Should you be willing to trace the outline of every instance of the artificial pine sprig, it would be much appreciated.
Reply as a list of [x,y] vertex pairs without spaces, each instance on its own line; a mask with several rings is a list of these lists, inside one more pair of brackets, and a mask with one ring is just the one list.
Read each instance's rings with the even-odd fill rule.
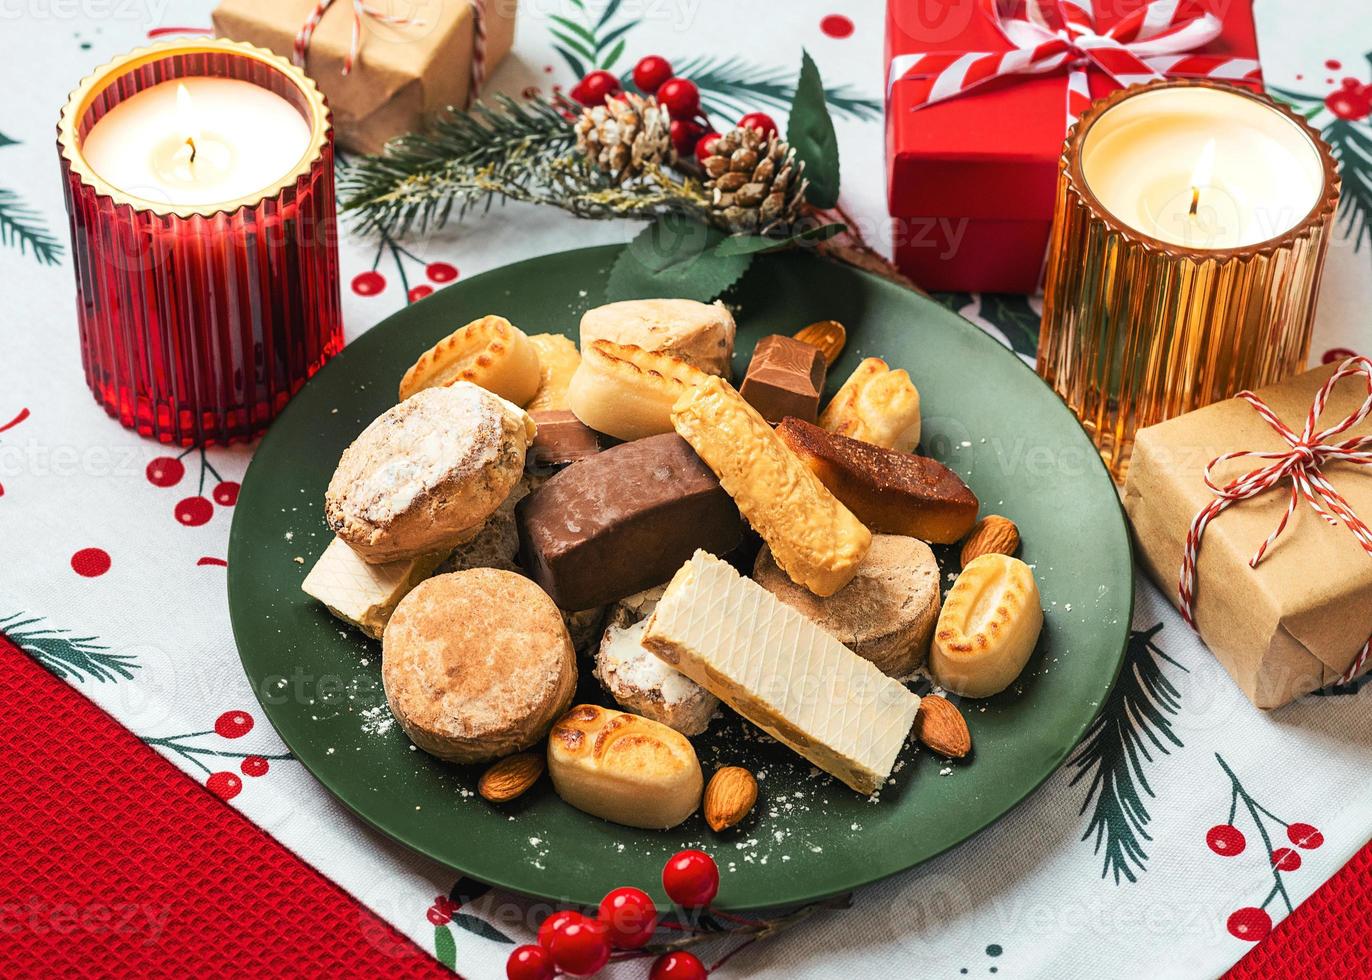
[[0,187],[0,244],[17,247],[22,254],[30,251],[43,264],[57,264],[62,253],[62,246],[49,230],[42,225],[41,218],[36,211],[24,203],[14,191]]
[[345,169],[339,180],[343,212],[355,219],[361,231],[401,236],[444,224],[455,212],[459,218],[472,206],[521,193],[548,169],[550,162],[569,153],[576,143],[570,117],[581,108],[562,98],[517,100],[502,94],[465,112],[453,108],[435,121],[429,133],[407,135],[391,142],[383,153],[362,158]]

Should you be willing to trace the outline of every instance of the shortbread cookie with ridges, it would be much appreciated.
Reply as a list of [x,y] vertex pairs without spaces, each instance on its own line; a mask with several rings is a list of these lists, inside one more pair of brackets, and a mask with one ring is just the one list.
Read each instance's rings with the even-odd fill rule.
[[599,339],[584,349],[582,362],[573,377],[568,394],[568,402],[573,413],[590,428],[622,440],[630,441],[672,431],[671,407],[682,394],[710,376],[684,361],[670,355]]
[[918,445],[921,433],[921,416],[919,392],[904,369],[892,370],[882,359],[870,357],[863,360],[841,387],[819,417],[819,425],[828,431],[885,448],[907,453]]
[[962,570],[946,598],[936,626],[928,664],[936,681],[947,690],[969,697],[988,697],[1004,690],[1021,674],[1034,648],[1044,620],[1037,585],[1030,567],[1015,557],[991,553],[976,558]]
[[777,563],[793,581],[822,596],[832,595],[848,583],[871,545],[871,533],[812,473],[781,440],[761,415],[724,380],[712,376],[683,395],[671,411],[676,430],[711,468],[750,525],[770,547]]
[[871,795],[888,779],[919,709],[921,699],[767,591],[716,557],[700,551],[676,573],[650,618],[642,641],[646,647],[720,698],[742,716],[858,792]]
[[488,315],[461,327],[426,351],[406,373],[399,386],[399,399],[404,400],[421,390],[466,381],[480,386],[519,406],[523,406],[535,396],[541,381],[539,355],[535,346],[527,336],[503,317]]
[[302,590],[323,604],[335,616],[373,638],[379,639],[396,606],[407,593],[436,570],[445,557],[444,552],[379,564],[366,563],[343,541],[335,536],[302,582]]
[[369,563],[386,562],[448,550],[472,538],[502,503],[523,474],[525,452],[536,430],[533,421],[521,409],[476,385],[460,381],[451,387],[426,389],[396,405],[370,424],[344,452],[325,495],[325,516],[330,529]]
[[607,340],[616,344],[637,346],[645,350],[668,353],[708,373],[728,377],[735,342],[736,326],[732,315],[722,303],[707,304],[688,299],[642,299],[616,302],[589,310],[582,317],[580,328],[581,345],[584,350],[597,340]]
[[436,757],[463,764],[498,758],[538,744],[571,702],[577,681],[575,654],[558,610],[533,582],[515,573],[493,569],[474,569],[435,577],[420,584],[398,605],[383,635],[382,681],[391,711],[415,745]]
[[540,370],[540,384],[533,398],[525,407],[528,412],[568,409],[567,392],[572,377],[581,361],[581,355],[575,343],[568,337],[558,334],[536,334],[528,338],[537,351]]
[[578,705],[557,721],[548,739],[548,767],[556,792],[569,804],[595,816],[630,826],[663,830],[678,825],[690,817],[699,806],[703,790],[703,775],[693,746],[682,734],[645,717],[588,704]]

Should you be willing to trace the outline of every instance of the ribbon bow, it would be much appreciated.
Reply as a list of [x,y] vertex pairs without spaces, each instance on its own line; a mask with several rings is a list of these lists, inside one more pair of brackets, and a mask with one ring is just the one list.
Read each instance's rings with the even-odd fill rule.
[[[349,50],[345,56],[341,70],[343,77],[351,73],[361,46],[361,31],[364,18],[371,18],[379,22],[399,26],[422,26],[424,22],[417,19],[393,14],[368,6],[364,0],[351,0],[353,18]],[[486,51],[485,0],[471,0],[474,18],[474,45],[471,63],[471,82],[468,92],[468,102],[474,99],[484,81]],[[297,34],[293,46],[293,60],[295,65],[303,69],[314,32],[334,0],[318,0]]]
[[953,98],[994,79],[1012,75],[1039,75],[1068,71],[1067,112],[1069,125],[1090,102],[1087,67],[1097,67],[1124,87],[1171,75],[1253,81],[1261,78],[1257,60],[1224,56],[1186,54],[1217,39],[1223,27],[1219,18],[1208,11],[1183,13],[1181,0],[1152,0],[1102,33],[1096,32],[1093,0],[977,0],[981,11],[1013,47],[1007,52],[929,52],[893,56],[888,69],[888,99],[896,81],[909,82],[913,109]]
[[[1372,466],[1372,435],[1331,441],[1372,414],[1372,360],[1359,356],[1346,360],[1318,391],[1301,432],[1298,436],[1254,393],[1244,390],[1236,396],[1245,400],[1290,447],[1273,453],[1248,450],[1225,453],[1210,461],[1204,469],[1204,481],[1216,498],[1197,513],[1187,534],[1179,582],[1180,610],[1187,624],[1196,629],[1193,610],[1197,555],[1208,523],[1233,504],[1253,498],[1289,480],[1291,485],[1287,508],[1280,521],[1248,562],[1255,569],[1304,499],[1331,527],[1345,526],[1368,554],[1372,556],[1372,530],[1352,509],[1346,500],[1325,478],[1321,468],[1332,461]],[[1342,379],[1362,375],[1369,394],[1358,409],[1336,424],[1324,429],[1316,429],[1331,392]],[[1220,486],[1211,475],[1215,467],[1238,457],[1270,461]],[[1359,673],[1372,648],[1371,636],[1338,682],[1346,683]]]

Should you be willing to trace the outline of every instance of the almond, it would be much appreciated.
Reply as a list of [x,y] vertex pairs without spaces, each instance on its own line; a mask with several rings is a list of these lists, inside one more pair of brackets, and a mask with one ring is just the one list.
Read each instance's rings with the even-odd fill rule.
[[1010,556],[1017,550],[1020,541],[1018,529],[1010,519],[997,515],[988,515],[975,525],[965,538],[960,557],[961,564],[964,568],[976,558],[986,554],[999,554]]
[[914,724],[914,728],[917,739],[932,751],[949,758],[961,759],[971,752],[971,736],[965,719],[955,706],[944,697],[937,695],[925,695],[921,700]]
[[813,323],[803,328],[794,335],[796,339],[820,349],[824,355],[826,366],[831,366],[836,362],[846,343],[846,331],[842,324],[832,320],[825,320]]
[[542,774],[547,763],[542,753],[524,752],[501,759],[491,766],[481,777],[478,784],[478,791],[483,798],[494,803],[505,803],[517,798],[534,785]]
[[706,822],[712,830],[718,832],[741,822],[753,808],[757,798],[757,783],[750,771],[740,767],[731,766],[719,769],[711,779],[704,793],[703,811]]

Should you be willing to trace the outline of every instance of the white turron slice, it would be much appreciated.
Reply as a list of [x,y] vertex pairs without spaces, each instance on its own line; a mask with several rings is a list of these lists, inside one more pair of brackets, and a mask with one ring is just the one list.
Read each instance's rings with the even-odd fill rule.
[[447,552],[377,564],[369,564],[356,555],[346,543],[335,537],[303,581],[302,590],[324,604],[335,616],[355,626],[371,637],[380,639],[388,620],[398,604],[413,588],[430,575],[447,556]]
[[856,791],[871,795],[886,781],[915,719],[921,699],[752,581],[740,576],[729,564],[699,550],[673,577],[647,625],[642,644],[728,704],[738,713]]

